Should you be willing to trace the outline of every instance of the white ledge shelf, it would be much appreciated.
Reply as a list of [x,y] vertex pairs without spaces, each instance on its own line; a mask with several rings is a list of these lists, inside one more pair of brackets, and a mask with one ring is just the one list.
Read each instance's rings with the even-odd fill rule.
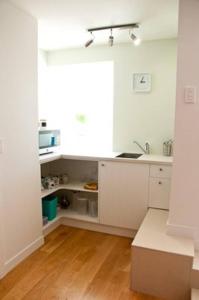
[[85,189],[84,186],[87,183],[85,182],[70,182],[67,184],[63,184],[59,185],[54,188],[50,189],[45,189],[41,191],[41,198],[45,197],[52,194],[57,191],[60,190],[66,190],[77,191],[81,191],[91,193],[98,193],[98,190],[93,190]]
[[63,210],[62,208],[61,212],[61,216],[64,217],[72,219],[84,221],[94,223],[99,223],[99,221],[98,217],[94,217],[87,215],[83,215],[79,214],[75,211],[71,209],[69,209]]
[[192,257],[194,257],[194,247],[193,240],[191,239],[178,236],[172,236],[167,233],[167,229],[168,211],[157,209],[152,209],[150,208],[141,225],[137,233],[135,238],[132,243],[132,246],[144,248],[156,251],[160,251],[165,252]]

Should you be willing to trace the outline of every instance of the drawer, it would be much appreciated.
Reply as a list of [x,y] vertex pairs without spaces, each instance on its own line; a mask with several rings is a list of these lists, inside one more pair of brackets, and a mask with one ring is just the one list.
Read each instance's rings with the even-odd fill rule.
[[169,204],[170,186],[170,179],[150,178],[149,187],[149,207],[153,208],[168,209],[169,209]]
[[172,167],[171,166],[159,165],[150,165],[150,177],[168,178],[172,177],[171,176]]

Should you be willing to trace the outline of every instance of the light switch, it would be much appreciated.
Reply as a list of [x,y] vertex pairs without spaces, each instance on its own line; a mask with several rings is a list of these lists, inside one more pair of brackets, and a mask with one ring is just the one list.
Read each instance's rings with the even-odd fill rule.
[[192,86],[185,86],[184,93],[184,101],[185,103],[189,103],[193,104],[196,103],[196,87]]

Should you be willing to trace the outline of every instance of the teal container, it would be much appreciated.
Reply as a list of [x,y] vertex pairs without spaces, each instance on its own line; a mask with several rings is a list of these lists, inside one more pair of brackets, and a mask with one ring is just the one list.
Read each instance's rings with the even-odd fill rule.
[[56,219],[57,213],[57,208],[58,198],[54,196],[49,196],[42,199],[42,212],[43,216],[49,217],[48,218],[49,222],[50,221],[54,219],[55,217]]

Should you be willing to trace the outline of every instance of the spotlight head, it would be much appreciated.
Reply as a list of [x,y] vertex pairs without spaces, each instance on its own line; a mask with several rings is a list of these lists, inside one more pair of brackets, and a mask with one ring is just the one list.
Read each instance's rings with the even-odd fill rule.
[[92,39],[88,40],[85,44],[85,47],[88,47],[93,43],[94,39]]
[[109,36],[109,41],[108,42],[110,47],[112,47],[114,42],[114,38],[111,34],[111,36]]
[[141,39],[140,38],[136,38],[136,40],[134,40],[134,45],[137,46],[141,44]]
[[92,33],[93,32],[90,32],[92,37],[92,38],[88,40],[85,44],[85,46],[86,48],[90,46],[94,41],[94,37]]
[[111,27],[110,32],[111,32],[109,38],[108,43],[110,47],[112,47],[114,42],[114,38],[112,34],[112,29]]
[[140,45],[141,41],[141,39],[137,37],[132,33],[131,32],[130,36],[133,41],[134,45],[136,46]]

